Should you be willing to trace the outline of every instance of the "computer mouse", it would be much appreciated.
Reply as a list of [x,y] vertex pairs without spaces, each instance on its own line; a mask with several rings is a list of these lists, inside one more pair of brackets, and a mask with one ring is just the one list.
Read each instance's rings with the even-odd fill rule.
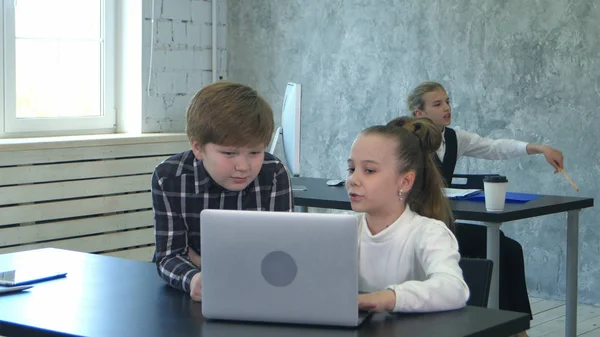
[[335,180],[329,180],[326,182],[328,186],[342,186],[346,183],[345,182],[344,180],[337,180],[333,179]]

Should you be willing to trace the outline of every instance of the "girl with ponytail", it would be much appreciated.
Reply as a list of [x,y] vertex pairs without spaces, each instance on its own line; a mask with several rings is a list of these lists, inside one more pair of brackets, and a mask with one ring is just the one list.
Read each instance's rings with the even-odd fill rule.
[[364,293],[359,295],[359,307],[364,310],[406,312],[426,312],[450,310],[464,307],[469,296],[469,290],[463,279],[459,261],[458,245],[452,231],[454,223],[450,206],[442,193],[443,181],[431,157],[440,145],[441,133],[428,118],[403,118],[387,125],[369,127],[362,132],[353,143],[348,164],[347,188],[353,210],[359,212],[359,290]]

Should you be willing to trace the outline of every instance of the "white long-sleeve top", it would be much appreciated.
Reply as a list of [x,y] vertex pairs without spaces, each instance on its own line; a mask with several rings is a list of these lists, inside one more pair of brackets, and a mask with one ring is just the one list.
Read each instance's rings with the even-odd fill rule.
[[[492,139],[482,137],[476,134],[457,129],[455,129],[457,138],[457,160],[464,156],[493,160],[506,159],[518,157],[527,155],[526,147],[528,143],[516,140],[508,139]],[[445,141],[443,137],[443,142],[436,152],[439,159],[443,161],[446,149]]]
[[373,292],[386,289],[394,290],[396,297],[395,312],[427,312],[457,309],[465,306],[469,296],[469,290],[463,278],[461,269],[458,264],[460,257],[456,238],[443,222],[418,215],[407,206],[402,215],[388,227],[376,235],[372,235],[367,225],[364,214],[359,214],[359,291],[364,292]]

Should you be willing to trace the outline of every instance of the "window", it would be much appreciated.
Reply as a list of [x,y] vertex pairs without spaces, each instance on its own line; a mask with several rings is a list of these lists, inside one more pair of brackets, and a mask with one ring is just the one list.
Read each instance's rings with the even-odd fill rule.
[[3,4],[0,29],[0,42],[3,46],[1,75],[0,96],[2,102],[3,128],[0,133],[62,132],[98,129],[114,129],[115,125],[115,68],[115,0],[0,0]]

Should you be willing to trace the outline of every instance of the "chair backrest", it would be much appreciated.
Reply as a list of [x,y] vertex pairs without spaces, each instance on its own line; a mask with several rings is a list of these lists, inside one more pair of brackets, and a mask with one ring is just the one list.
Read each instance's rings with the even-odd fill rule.
[[468,305],[482,307],[487,307],[493,267],[493,261],[486,259],[479,259],[463,258],[458,262],[463,272],[463,277],[469,288],[470,292],[470,297],[466,304]]
[[483,180],[486,176],[498,176],[498,174],[454,174],[452,178],[462,178],[467,179],[465,184],[451,182],[449,188],[473,189],[484,189]]

